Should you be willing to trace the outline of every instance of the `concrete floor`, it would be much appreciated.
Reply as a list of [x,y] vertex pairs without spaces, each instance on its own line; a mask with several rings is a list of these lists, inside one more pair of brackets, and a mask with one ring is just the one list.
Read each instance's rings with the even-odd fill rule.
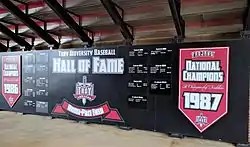
[[46,117],[27,115],[19,115],[15,113],[9,112],[0,112],[0,147],[232,147],[233,145],[225,143],[204,140],[194,139],[189,138],[181,139],[171,138],[163,134],[151,132],[135,130],[131,131],[126,131],[118,129],[112,126],[89,124],[88,125],[76,123],[72,121],[66,120],[56,119],[50,120]]

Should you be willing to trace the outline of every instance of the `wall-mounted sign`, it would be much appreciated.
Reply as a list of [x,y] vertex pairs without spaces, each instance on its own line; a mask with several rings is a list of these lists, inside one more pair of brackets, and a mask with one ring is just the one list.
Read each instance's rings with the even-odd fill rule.
[[148,86],[148,84],[146,80],[142,80],[136,79],[138,80],[130,80],[128,83],[128,88],[135,89],[141,89],[149,87]]
[[[58,56],[60,57],[54,57],[51,62],[52,62],[52,73],[63,74],[115,74],[123,74],[124,72],[124,58],[118,58],[114,57],[110,58],[111,57],[104,57],[107,56],[111,56],[116,55],[116,49],[98,50],[94,49],[94,50],[75,51],[71,50],[67,51],[58,51]],[[77,57],[84,57],[82,58],[74,59]]]
[[3,56],[2,59],[2,94],[5,99],[11,108],[12,107],[13,107],[21,95],[21,70],[20,72],[21,66],[21,57],[19,56]]
[[86,119],[90,119],[101,118],[101,120],[111,121],[118,122],[124,122],[124,121],[120,114],[118,110],[114,108],[111,108],[108,102],[106,100],[106,102],[96,106],[86,107],[86,103],[89,103],[95,100],[97,97],[94,93],[94,85],[92,82],[88,82],[86,76],[83,76],[83,81],[81,82],[77,82],[75,88],[75,92],[73,95],[75,99],[83,101],[82,102],[83,106],[79,106],[68,101],[65,98],[61,104],[57,104],[52,111],[52,114],[56,114],[69,115],[80,118]]
[[172,90],[171,83],[171,82],[164,80],[154,80],[150,82],[150,93],[153,94],[163,94],[170,95],[171,93],[171,88]]
[[228,85],[229,63],[229,47],[213,47],[211,48],[198,48],[180,49],[179,57],[179,104],[178,108],[200,132],[204,131],[216,122],[226,114],[228,110]]
[[127,99],[128,106],[131,108],[140,109],[147,109],[147,103],[148,101],[146,96],[136,95],[129,95]]

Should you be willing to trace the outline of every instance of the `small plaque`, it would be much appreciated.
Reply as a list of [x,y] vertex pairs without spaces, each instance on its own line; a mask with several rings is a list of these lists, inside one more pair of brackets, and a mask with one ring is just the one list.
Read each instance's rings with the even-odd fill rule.
[[150,53],[151,56],[165,55],[173,53],[172,52],[172,50],[165,48],[167,47],[162,47],[160,48],[156,48],[151,50]]
[[172,71],[172,67],[166,64],[159,64],[151,66],[150,67],[150,74],[164,74],[171,75],[172,74],[171,69]]
[[37,90],[36,93],[37,96],[48,96],[48,91],[43,89],[44,90],[40,89],[42,90]]
[[24,107],[36,108],[34,107],[36,107],[36,103],[34,101],[30,100],[24,100]]
[[48,79],[44,77],[38,77],[36,80],[36,86],[39,87],[48,87]]
[[48,113],[48,102],[36,101],[36,112],[41,113]]
[[48,53],[44,53],[38,52],[36,55],[36,62],[37,64],[48,63],[49,57],[48,58]]
[[148,84],[147,81],[143,80],[132,80],[128,82],[128,88],[134,88],[138,89],[143,88],[147,88]]
[[135,65],[131,65],[129,68],[129,73],[132,74],[147,74],[148,72],[148,67],[142,64],[133,64]]
[[128,105],[130,108],[141,109],[147,109],[147,98],[146,96],[134,95],[130,95],[129,97],[128,95],[127,103],[128,101]]
[[141,57],[148,56],[149,52],[148,54],[148,50],[141,48],[137,48],[139,49],[134,49],[130,51],[129,52],[129,57]]
[[155,81],[151,81],[150,84],[150,93],[155,94],[163,94],[170,95],[171,93],[172,86],[170,82],[169,81],[161,80],[153,80]]

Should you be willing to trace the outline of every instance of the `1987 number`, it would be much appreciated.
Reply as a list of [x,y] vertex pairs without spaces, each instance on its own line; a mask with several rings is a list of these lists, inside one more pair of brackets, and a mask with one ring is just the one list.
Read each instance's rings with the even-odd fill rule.
[[205,110],[210,111],[217,111],[218,108],[223,95],[221,94],[202,93],[196,93],[184,92],[183,97],[184,95],[184,108],[187,109]]

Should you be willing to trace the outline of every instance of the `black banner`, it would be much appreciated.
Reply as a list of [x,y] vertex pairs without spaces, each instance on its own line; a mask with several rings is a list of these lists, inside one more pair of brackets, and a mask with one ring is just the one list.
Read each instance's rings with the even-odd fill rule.
[[[1,62],[0,67],[2,70],[0,84],[2,87],[0,98],[0,109],[5,110],[33,114],[67,118],[79,121],[85,121],[126,126],[130,126],[134,128],[167,133],[171,132],[189,136],[199,137],[236,143],[243,143],[247,142],[248,134],[248,112],[249,104],[248,91],[249,87],[248,83],[249,79],[248,71],[249,61],[247,56],[250,43],[242,40],[240,41],[218,42],[202,43],[157,45],[104,48],[100,49],[94,48],[54,50],[0,53]],[[230,61],[228,103],[228,113],[213,125],[201,133],[183,116],[178,109],[178,84],[179,79],[178,74],[178,54],[179,48],[221,47],[222,46],[227,46],[231,49],[229,57]]]

